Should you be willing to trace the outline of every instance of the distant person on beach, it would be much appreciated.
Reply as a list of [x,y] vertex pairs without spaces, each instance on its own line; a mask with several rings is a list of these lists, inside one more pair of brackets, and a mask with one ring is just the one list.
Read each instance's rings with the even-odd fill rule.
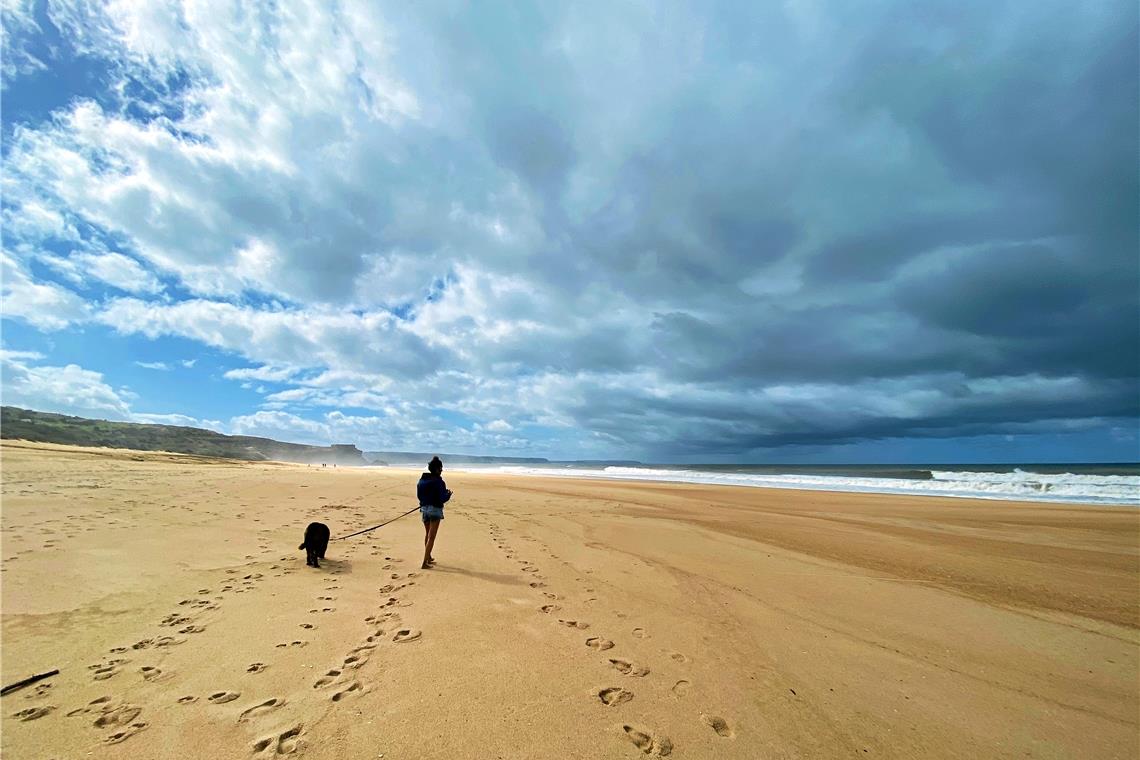
[[428,472],[423,473],[417,485],[417,493],[422,517],[425,529],[425,549],[422,569],[429,569],[435,562],[432,553],[440,522],[444,518],[443,505],[450,499],[452,492],[447,488],[442,476],[443,462],[435,455],[428,465]]

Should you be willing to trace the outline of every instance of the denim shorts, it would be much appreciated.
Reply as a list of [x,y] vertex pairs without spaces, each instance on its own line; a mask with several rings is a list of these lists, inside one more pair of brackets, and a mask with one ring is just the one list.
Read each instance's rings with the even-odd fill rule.
[[444,519],[443,508],[439,506],[427,505],[421,505],[420,509],[423,521],[426,523],[431,520],[440,520]]

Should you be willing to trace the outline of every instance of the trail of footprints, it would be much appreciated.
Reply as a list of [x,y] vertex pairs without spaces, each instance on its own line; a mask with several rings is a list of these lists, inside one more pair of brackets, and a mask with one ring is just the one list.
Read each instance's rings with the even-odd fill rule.
[[[394,571],[380,593],[389,595],[376,613],[363,619],[370,629],[363,642],[348,652],[338,666],[330,669],[313,683],[313,689],[327,692],[329,701],[338,702],[368,693],[370,688],[356,676],[379,643],[411,644],[421,639],[422,631],[402,625],[396,608],[413,604],[394,595],[415,583],[416,572],[402,576]],[[198,597],[180,601],[176,610],[158,622],[159,628],[177,629],[177,636],[165,633],[109,650],[112,655],[164,649],[186,643],[188,636],[205,631],[207,626],[197,623],[197,615],[219,609],[226,593],[247,593],[255,590],[264,577],[262,573],[249,573],[239,578],[225,578],[218,591],[208,588],[198,589]],[[88,716],[94,727],[111,731],[102,740],[108,744],[118,744],[147,729],[148,723],[140,719],[142,708],[126,703],[116,703],[111,696],[100,697],[82,708],[67,713],[68,717]],[[587,630],[590,623],[573,617],[559,618],[554,614],[562,611],[558,595],[546,590],[545,577],[531,560],[522,558],[505,543],[497,526],[491,524],[491,536],[497,547],[518,564],[530,587],[539,591],[548,602],[536,608],[562,625],[575,630]],[[303,747],[304,726],[298,723],[283,732],[259,739],[251,746],[255,755],[293,754]],[[647,755],[667,756],[674,748],[668,738],[642,726],[622,724],[623,737]],[[93,680],[102,681],[118,676],[130,662],[130,657],[114,656],[88,666]],[[284,699],[273,697],[248,706],[237,714],[237,723],[248,723],[265,714],[274,712],[286,704]],[[635,698],[633,691],[619,686],[606,686],[595,693],[600,705],[616,709]],[[609,665],[622,676],[640,678],[650,675],[650,669],[631,660],[604,655]],[[735,734],[723,717],[701,713],[701,721],[719,737],[732,738]],[[54,705],[41,705],[23,709],[12,716],[23,721],[38,720],[56,709]],[[136,670],[147,681],[165,680],[174,676],[153,665],[143,665]],[[205,698],[211,705],[224,705],[241,698],[239,691],[216,691]],[[613,639],[593,635],[585,640],[586,646],[600,653],[616,648]],[[691,683],[683,678],[670,689],[676,698],[685,698]],[[297,639],[276,644],[279,650],[305,646],[309,641]],[[42,698],[49,693],[50,683],[40,685],[28,698]],[[247,674],[261,673],[269,666],[256,661],[247,667]],[[272,565],[273,578],[293,572],[282,565]],[[686,655],[675,652],[668,654],[676,664],[688,663]],[[632,637],[646,639],[650,635],[640,627],[629,631]],[[176,703],[186,705],[199,701],[195,694],[179,698]],[[384,556],[387,571],[399,560]],[[319,596],[317,602],[335,602],[335,596]],[[334,607],[315,608],[312,613],[334,612]],[[311,631],[317,627],[310,623],[300,623],[300,628]],[[230,568],[225,575],[236,576],[242,571]],[[283,564],[295,559],[287,556],[280,559]],[[372,545],[373,555],[379,555],[379,547]],[[326,591],[339,589],[334,583]]]
[[[378,591],[387,596],[377,611],[363,619],[369,631],[362,642],[348,652],[340,664],[328,670],[311,684],[313,689],[327,692],[329,700],[335,703],[361,696],[369,692],[370,688],[358,675],[360,669],[367,664],[375,649],[384,642],[403,644],[419,641],[423,633],[417,629],[400,625],[401,615],[392,608],[411,606],[412,602],[393,595],[414,584],[418,573],[409,573],[405,576],[393,571],[388,580],[405,582],[384,584]],[[386,564],[380,568],[390,571],[399,560],[385,555]],[[334,602],[336,597],[320,597],[319,601]],[[374,554],[380,554],[379,547],[373,545]],[[265,748],[260,749],[255,745],[255,753]],[[339,587],[331,585],[328,591]]]
[[[120,656],[109,657],[88,666],[93,681],[104,681],[114,678],[124,671],[133,659],[127,653],[143,653],[151,649],[162,651],[185,643],[189,635],[205,632],[206,627],[197,623],[197,614],[218,610],[224,597],[219,595],[233,589],[239,593],[252,590],[263,577],[262,573],[250,573],[239,579],[225,579],[216,594],[211,588],[198,589],[198,598],[184,599],[177,603],[181,610],[170,613],[156,624],[161,629],[178,628],[177,635],[163,634],[141,639],[132,644],[110,648],[109,654]],[[92,726],[99,729],[115,729],[102,740],[109,745],[121,743],[145,730],[149,724],[139,719],[143,708],[127,703],[117,703],[112,696],[106,695],[93,700],[88,705],[67,712],[67,717],[93,716]],[[134,670],[145,682],[160,682],[170,680],[175,675],[154,665],[144,664]],[[221,705],[238,699],[241,693],[233,691],[220,691],[207,696],[210,704]],[[53,711],[53,705],[20,712],[15,716],[22,720],[32,720]],[[246,671],[250,673],[260,673],[266,666],[262,663],[253,663]],[[197,701],[197,696],[189,695],[176,700],[178,704],[190,704]],[[243,719],[265,708],[266,702],[242,713]],[[231,569],[226,571],[226,575],[235,575],[241,571]]]
[[[240,570],[228,569],[217,588],[198,588],[197,597],[180,600],[177,609],[156,622],[163,633],[108,650],[110,656],[88,666],[92,681],[104,681],[118,676],[131,666],[131,656],[150,650],[162,651],[187,642],[189,636],[206,630],[205,621],[199,622],[198,615],[220,609],[226,593],[247,593],[255,590],[265,576],[261,573],[241,574]],[[381,643],[409,644],[421,640],[422,632],[418,629],[400,625],[400,614],[391,608],[411,606],[412,602],[393,595],[414,584],[417,573],[402,574],[393,572],[380,593],[388,595],[375,614],[364,619],[369,628],[363,642],[348,652],[338,666],[330,670],[313,684],[313,689],[328,690],[331,702],[338,702],[368,693],[370,688],[355,675],[367,663],[374,649]],[[95,728],[110,731],[102,740],[108,744],[119,744],[145,730],[149,723],[140,719],[142,707],[117,701],[108,694],[66,714],[71,718],[87,716]],[[258,739],[252,746],[255,755],[293,754],[302,748],[304,727],[298,724],[279,734]],[[244,708],[236,716],[237,723],[251,723],[264,714],[277,711],[287,703],[283,698],[271,697]],[[175,674],[150,664],[144,664],[134,669],[144,681],[155,682],[171,679]],[[11,716],[22,721],[33,721],[48,715],[57,709],[53,704],[30,706]],[[241,691],[220,690],[206,695],[205,701],[214,706],[226,705],[241,698]],[[42,699],[50,694],[51,682],[44,682],[24,696],[30,699]],[[276,649],[304,648],[309,641],[299,638],[275,644]],[[328,604],[337,598],[327,594],[341,588],[334,582],[325,587],[325,594],[317,597],[317,602]],[[263,662],[252,662],[244,671],[251,675],[264,672],[270,665]],[[198,695],[184,695],[175,701],[179,706],[199,702]],[[269,569],[282,571],[271,575],[277,577],[294,572],[276,563]],[[384,556],[386,571],[402,560]],[[302,629],[312,631],[317,627],[308,622],[299,624]],[[310,611],[326,613],[335,611],[329,606]],[[295,558],[283,555],[281,563],[293,562]],[[380,546],[372,545],[373,554],[381,554]],[[178,636],[164,632],[176,628]]]
[[[522,557],[506,542],[498,526],[491,522],[490,534],[494,544],[506,558],[519,564],[521,572],[528,574],[523,578],[531,578],[528,585],[542,593],[544,598],[552,601],[537,607],[538,612],[554,617],[560,625],[579,630],[589,629],[589,622],[571,618],[558,618],[552,614],[563,610],[561,605],[553,603],[560,596],[545,590],[548,586],[536,563]],[[622,729],[625,738],[646,755],[663,757],[672,754],[674,747],[669,738],[648,728],[624,723]],[[634,692],[620,686],[607,686],[596,691],[596,698],[600,704],[608,708],[617,708],[634,699]],[[633,678],[643,678],[650,675],[650,668],[625,658],[605,656],[608,664],[621,675]],[[732,738],[736,735],[726,720],[720,716],[701,713],[701,721],[719,737]],[[584,640],[587,647],[600,653],[615,649],[615,641],[596,634]],[[680,679],[670,689],[675,698],[685,698],[691,686],[691,681]],[[683,665],[690,661],[683,653],[663,650],[673,662]],[[639,639],[649,639],[651,634],[642,627],[630,629],[629,636]],[[559,559],[546,547],[542,547],[552,559]],[[585,600],[591,602],[597,601],[597,597],[591,596]],[[584,588],[587,594],[594,593],[594,588]]]

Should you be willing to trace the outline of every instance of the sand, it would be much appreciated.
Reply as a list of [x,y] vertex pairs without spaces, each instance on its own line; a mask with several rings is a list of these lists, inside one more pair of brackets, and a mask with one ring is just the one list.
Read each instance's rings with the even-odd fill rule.
[[173,455],[7,442],[2,445],[2,683],[58,667],[61,674],[3,697],[2,744],[4,758],[251,758],[293,754],[310,758],[818,758],[1140,758],[1140,510],[1120,508],[737,488],[523,478],[444,471],[455,496],[440,530],[437,569],[420,571],[423,528],[415,513],[371,534],[332,544],[321,570],[306,567],[297,545],[310,519],[329,523],[335,537],[410,509],[417,472],[228,462]]

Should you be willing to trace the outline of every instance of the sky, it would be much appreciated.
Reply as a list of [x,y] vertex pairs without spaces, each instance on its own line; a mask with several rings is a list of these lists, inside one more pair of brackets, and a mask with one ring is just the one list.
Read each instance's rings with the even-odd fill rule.
[[3,404],[108,419],[179,424],[315,444],[354,443],[360,448],[681,463],[1137,461],[1140,457],[1140,97],[1137,4],[1132,0],[965,2],[961,0],[575,3],[154,0],[3,2],[0,354]]

